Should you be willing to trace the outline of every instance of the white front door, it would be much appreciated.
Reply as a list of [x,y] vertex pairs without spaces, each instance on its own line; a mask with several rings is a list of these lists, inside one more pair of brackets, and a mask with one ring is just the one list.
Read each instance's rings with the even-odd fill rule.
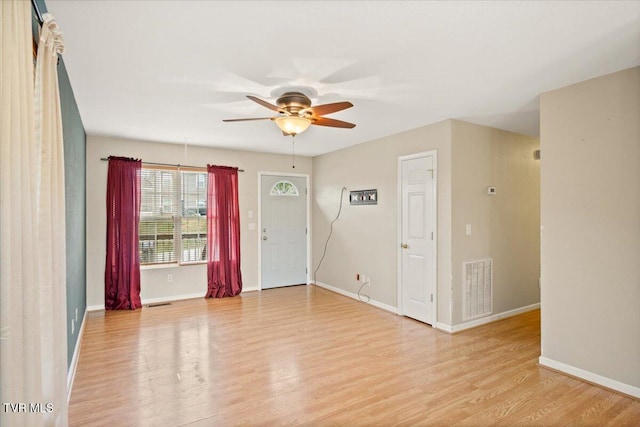
[[261,181],[261,289],[302,284],[306,284],[307,280],[307,212],[306,177],[262,175]]
[[401,202],[401,226],[400,258],[399,302],[400,314],[433,325],[435,309],[435,289],[436,273],[435,252],[436,248],[435,241],[435,154],[426,154],[420,156],[400,159],[399,163]]

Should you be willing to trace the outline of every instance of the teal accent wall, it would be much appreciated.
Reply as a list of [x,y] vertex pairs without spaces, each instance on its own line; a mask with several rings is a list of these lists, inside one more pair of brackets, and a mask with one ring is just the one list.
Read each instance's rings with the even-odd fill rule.
[[[68,363],[70,364],[78,342],[79,332],[86,308],[86,179],[86,136],[85,132],[63,60],[61,60],[58,70],[63,128],[65,172],[66,233],[67,311],[67,333]],[[77,309],[77,320],[72,334],[71,332],[71,320],[75,318]]]
[[[63,58],[61,57],[58,66],[58,74],[63,130],[65,171],[66,234],[66,269],[67,283],[66,290],[67,322],[67,358],[69,367],[78,342],[79,332],[86,308],[86,182],[85,178],[86,162],[86,135]],[[44,0],[36,0],[42,14],[46,13],[47,9]],[[76,325],[72,334],[72,319]]]

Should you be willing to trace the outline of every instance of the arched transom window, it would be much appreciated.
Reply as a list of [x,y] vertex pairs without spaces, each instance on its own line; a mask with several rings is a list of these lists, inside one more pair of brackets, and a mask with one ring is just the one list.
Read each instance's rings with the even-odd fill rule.
[[298,196],[299,194],[297,187],[291,182],[282,180],[273,185],[270,192],[270,196]]

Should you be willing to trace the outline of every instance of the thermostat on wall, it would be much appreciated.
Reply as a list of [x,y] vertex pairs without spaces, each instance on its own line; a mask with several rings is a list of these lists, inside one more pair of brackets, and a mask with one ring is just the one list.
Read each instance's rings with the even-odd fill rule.
[[495,195],[496,193],[496,187],[487,187],[487,194],[490,195]]

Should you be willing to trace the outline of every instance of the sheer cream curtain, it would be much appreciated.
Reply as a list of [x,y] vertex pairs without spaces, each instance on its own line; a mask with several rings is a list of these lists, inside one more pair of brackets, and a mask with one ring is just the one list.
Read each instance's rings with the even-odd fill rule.
[[[0,425],[67,425],[66,348],[66,334],[64,182],[61,121],[56,69],[57,53],[63,48],[55,21],[48,17],[43,27],[39,48],[35,90],[31,24],[31,3],[19,0],[2,0],[0,4],[0,40],[2,56],[0,65],[0,352]],[[24,410],[8,408],[4,403],[25,404]]]
[[57,23],[51,14],[44,14],[39,40],[36,67],[34,104],[35,112],[35,141],[38,154],[37,210],[38,216],[38,234],[36,238],[38,249],[38,284],[40,288],[40,306],[43,398],[45,402],[51,402],[56,411],[45,414],[45,421],[49,421],[56,425],[66,425],[67,386],[66,283],[66,247],[64,161],[62,124],[57,68],[58,57],[64,50],[63,40]]
[[[33,75],[31,21],[31,7],[29,2],[15,1],[0,1],[1,34],[0,89],[1,112],[0,117],[0,352],[0,402],[14,402],[41,401],[42,397],[40,353],[39,306],[40,297],[37,282],[35,251],[36,209],[35,196],[36,184],[35,175],[36,167],[33,98]],[[0,409],[0,425],[24,424],[35,424],[42,420],[42,415],[35,413],[17,415]]]

